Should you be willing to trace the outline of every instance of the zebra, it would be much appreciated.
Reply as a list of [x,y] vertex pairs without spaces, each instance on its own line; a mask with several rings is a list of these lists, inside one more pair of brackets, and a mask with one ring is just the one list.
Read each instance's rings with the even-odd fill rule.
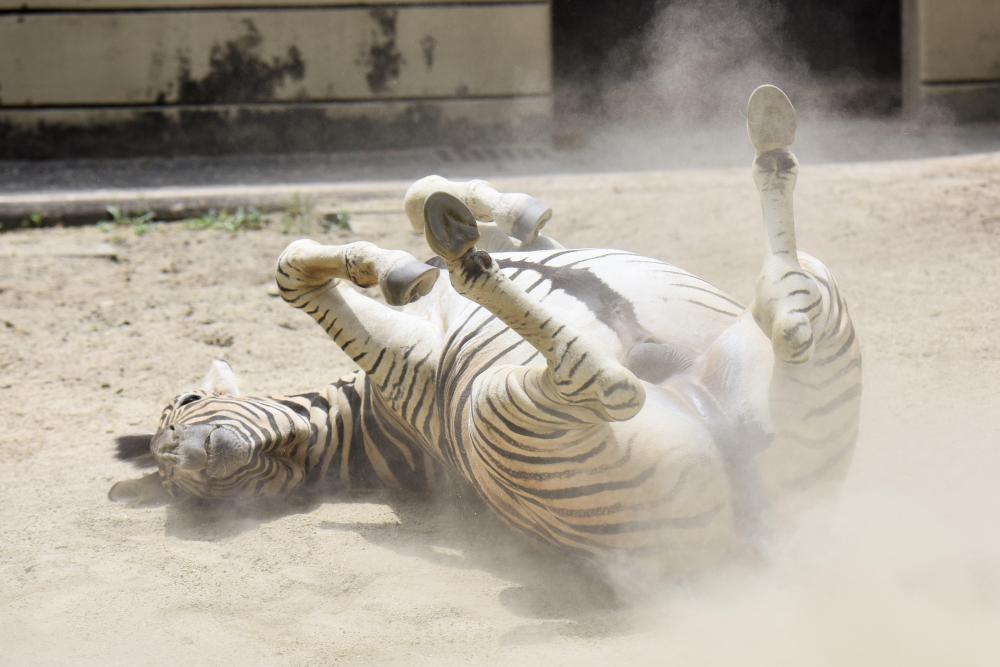
[[[748,133],[756,154],[752,167],[766,233],[766,251],[752,302],[747,308],[699,276],[658,260],[619,250],[566,248],[541,232],[552,211],[528,195],[501,193],[484,181],[455,182],[434,176],[417,181],[407,192],[403,206],[414,229],[423,233],[436,258],[430,263],[362,241],[334,246],[301,239],[290,244],[278,259],[275,276],[282,299],[311,317],[352,360],[358,369],[318,392],[263,398],[241,396],[231,367],[216,361],[199,389],[182,394],[166,407],[150,446],[161,484],[173,494],[212,498],[278,496],[317,485],[377,484],[395,488],[427,488],[441,471],[465,481],[506,524],[555,547],[602,562],[626,562],[660,571],[681,571],[716,563],[769,522],[835,491],[847,473],[858,434],[861,388],[861,353],[851,318],[833,275],[821,261],[797,250],[791,201],[799,164],[790,149],[796,130],[795,110],[781,89],[766,84],[753,91],[747,107]],[[136,487],[120,482],[110,494],[118,500],[136,496]],[[379,287],[384,303],[351,287]]]

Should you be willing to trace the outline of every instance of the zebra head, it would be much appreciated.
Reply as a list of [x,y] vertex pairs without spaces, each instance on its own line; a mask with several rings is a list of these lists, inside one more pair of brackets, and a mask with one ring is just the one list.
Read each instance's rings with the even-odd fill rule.
[[164,486],[172,496],[179,493],[209,498],[272,495],[289,491],[303,481],[304,469],[295,453],[315,437],[308,407],[284,399],[247,397],[239,395],[235,374],[227,363],[215,360],[199,389],[180,394],[163,410],[157,431],[150,441],[150,449]]

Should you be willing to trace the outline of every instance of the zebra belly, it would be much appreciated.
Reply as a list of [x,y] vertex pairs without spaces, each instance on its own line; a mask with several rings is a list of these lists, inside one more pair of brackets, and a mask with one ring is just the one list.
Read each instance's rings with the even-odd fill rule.
[[[564,322],[580,331],[624,362],[632,346],[645,341],[656,341],[670,346],[686,357],[693,358],[702,353],[723,330],[734,322],[744,307],[703,279],[659,260],[621,251],[583,249],[518,253],[495,253],[493,258],[516,285],[547,306]],[[455,293],[450,287],[447,274],[443,274],[431,297],[406,307],[408,312],[442,323],[442,337],[447,346],[460,342],[471,345],[495,335],[502,323],[491,319],[484,309]],[[515,349],[505,363],[525,363],[526,355]]]

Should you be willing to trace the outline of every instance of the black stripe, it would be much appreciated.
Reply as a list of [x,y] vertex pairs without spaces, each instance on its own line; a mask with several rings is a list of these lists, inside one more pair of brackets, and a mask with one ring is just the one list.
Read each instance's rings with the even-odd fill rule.
[[670,286],[694,290],[706,293],[716,297],[731,304],[739,309],[744,309],[743,305],[729,297],[714,289],[711,289],[695,285],[691,285],[680,283],[669,283]]
[[308,422],[310,419],[309,409],[305,406],[290,399],[271,399],[278,403],[290,409]]
[[804,415],[803,419],[808,419],[828,415],[852,400],[860,397],[861,393],[861,385],[853,385],[833,398],[829,401],[810,410]]
[[811,383],[799,378],[794,377],[792,374],[788,374],[783,378],[805,388],[816,390],[823,389],[861,365],[861,356],[852,358],[851,362],[843,366],[833,374],[821,381]]
[[580,498],[608,491],[634,489],[650,479],[655,473],[658,463],[653,463],[638,474],[630,479],[597,483],[557,489],[541,489],[518,487],[525,493],[538,498],[557,499],[563,499]]
[[485,403],[490,409],[503,423],[507,430],[517,435],[533,439],[548,440],[559,439],[569,432],[565,429],[560,429],[547,432],[540,432],[536,430],[525,428],[508,419],[494,402],[492,397],[487,393],[485,396]]
[[710,306],[702,302],[691,299],[686,299],[686,301],[695,305],[720,313],[726,315],[734,317],[738,317],[739,313],[733,313],[733,312],[717,308]]
[[566,525],[575,531],[592,534],[600,534],[604,535],[651,531],[666,528],[698,528],[710,524],[727,505],[719,504],[701,513],[685,517],[668,517],[651,519],[616,522],[612,521],[598,524],[586,524],[566,522]]
[[826,366],[833,362],[845,354],[854,342],[855,338],[855,331],[853,325],[851,325],[849,334],[846,340],[836,352],[829,356],[822,359],[818,359],[816,363],[819,366]]

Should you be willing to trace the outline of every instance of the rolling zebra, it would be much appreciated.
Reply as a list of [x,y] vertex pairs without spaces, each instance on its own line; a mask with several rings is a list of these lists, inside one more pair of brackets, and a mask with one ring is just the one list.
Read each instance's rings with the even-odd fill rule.
[[[779,88],[762,86],[750,97],[747,128],[757,154],[751,170],[761,198],[768,247],[752,304],[746,308],[699,277],[661,261],[619,250],[566,249],[539,232],[552,213],[530,196],[501,194],[482,181],[458,183],[431,176],[414,184],[405,196],[405,211],[437,257],[431,265],[363,241],[334,247],[302,239],[289,245],[277,262],[276,281],[284,301],[311,316],[359,368],[319,392],[264,398],[240,396],[232,369],[216,361],[199,390],[180,395],[164,411],[150,448],[159,470],[156,482],[171,492],[202,497],[274,496],[317,485],[379,484],[394,487],[426,487],[442,469],[468,483],[505,522],[552,545],[596,559],[641,563],[672,571],[714,563],[770,517],[835,488],[848,469],[858,430],[862,359],[852,323],[833,275],[819,260],[797,251],[791,207],[798,164],[788,148],[795,136],[795,111]],[[134,497],[138,482],[121,482],[112,489],[112,498]],[[384,304],[343,283],[381,288]]]

